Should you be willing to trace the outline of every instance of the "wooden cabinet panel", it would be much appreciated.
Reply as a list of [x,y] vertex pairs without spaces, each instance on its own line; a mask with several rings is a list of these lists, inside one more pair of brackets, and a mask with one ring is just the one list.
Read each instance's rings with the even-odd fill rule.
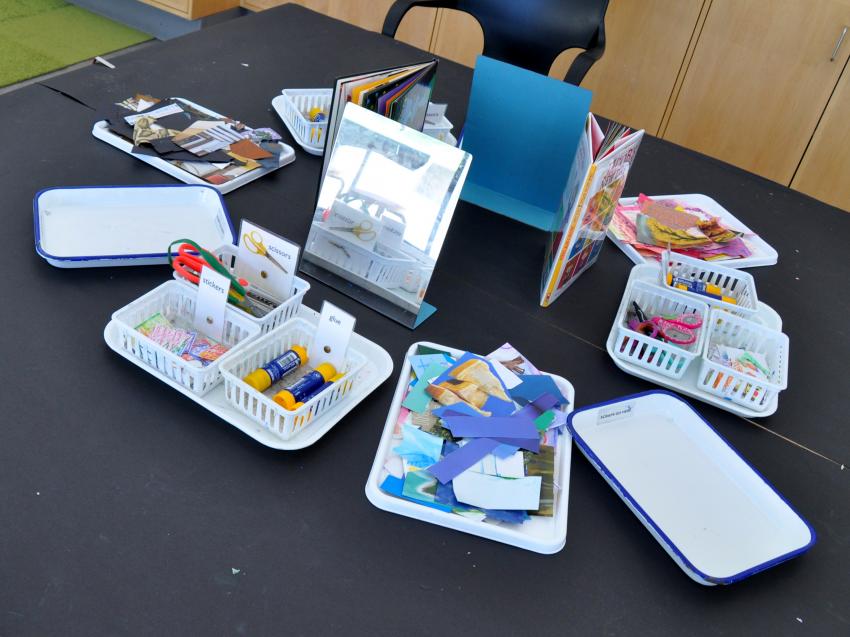
[[[394,0],[242,0],[242,7],[255,11],[265,10],[291,1],[302,6],[372,31],[380,32],[387,12]],[[438,10],[417,7],[408,12],[401,24],[396,35],[397,39],[422,49],[429,49]]]
[[672,141],[708,154],[787,185],[790,181],[848,57],[850,46],[844,46],[835,62],[829,59],[843,26],[850,24],[850,0],[746,0],[713,0],[663,137]]
[[144,3],[187,19],[194,20],[239,6],[239,0],[140,0]]
[[[593,91],[592,111],[603,116],[657,133],[700,14],[706,0],[611,0],[606,17],[606,52],[587,74],[581,85]],[[478,54],[483,50],[483,33],[476,20],[467,13],[442,9],[437,19],[433,50],[437,54],[472,67]],[[562,53],[553,63],[549,75],[563,80],[570,65],[581,50],[571,49]]]
[[[705,0],[611,0],[606,17],[606,50],[602,58],[592,66],[581,85],[593,91],[592,109],[594,113],[657,134]],[[550,72],[550,76],[562,79],[579,50],[572,50],[558,57]]]
[[[822,118],[791,184],[792,188],[803,192],[825,202],[850,212],[850,68],[845,68],[841,78]],[[845,42],[846,47],[850,42]]]

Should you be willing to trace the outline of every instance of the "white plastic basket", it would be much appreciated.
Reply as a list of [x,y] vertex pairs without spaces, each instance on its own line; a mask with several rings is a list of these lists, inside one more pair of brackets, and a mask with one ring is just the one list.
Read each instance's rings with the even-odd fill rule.
[[243,348],[238,356],[231,358],[221,369],[225,382],[225,397],[232,406],[285,441],[318,420],[320,416],[341,401],[359,385],[362,380],[360,373],[367,360],[364,355],[350,347],[347,353],[344,368],[336,370],[345,376],[297,409],[290,411],[277,404],[268,396],[250,386],[242,380],[247,374],[281,355],[295,345],[310,346],[316,327],[302,318],[294,318]]
[[712,308],[718,308],[746,318],[752,318],[758,311],[758,302],[755,283],[751,274],[742,271],[679,254],[667,252],[662,259],[661,277],[660,284],[666,286],[668,273],[675,277],[702,282],[716,286],[720,289],[722,295],[734,299],[736,304],[688,291],[676,289],[678,292],[700,299]]
[[[289,299],[283,302],[263,317],[254,317],[243,310],[234,306],[233,309],[255,324],[259,326],[261,335],[267,333],[296,315],[306,293],[310,288],[310,284],[303,279],[295,276]],[[212,252],[230,272],[235,275],[238,251],[238,247],[231,244],[224,244]],[[174,271],[173,275],[176,280],[192,288],[196,288],[196,285],[186,280]],[[267,296],[273,299],[273,294]]]
[[681,378],[693,360],[700,355],[706,335],[705,325],[696,329],[697,341],[687,346],[669,343],[640,333],[627,327],[627,315],[633,301],[637,302],[648,318],[654,315],[677,315],[696,312],[705,321],[708,317],[709,308],[706,303],[674,291],[667,287],[635,280],[626,290],[618,312],[617,327],[618,332],[614,350],[616,356],[628,362],[675,379]]
[[422,271],[425,265],[403,251],[385,247],[386,255],[382,255],[363,247],[324,228],[318,223],[313,223],[314,234],[310,251],[341,269],[363,278],[377,285],[389,289],[401,286],[408,275],[415,271]]
[[[700,390],[729,400],[756,411],[763,411],[770,405],[775,394],[787,388],[789,338],[784,333],[770,329],[752,321],[717,310],[712,310],[707,327],[707,334],[697,386]],[[760,380],[710,360],[708,356],[711,347],[716,344],[739,348],[763,355],[773,373],[771,382]]]
[[228,307],[225,311],[224,333],[221,342],[232,349],[205,367],[199,368],[159,345],[135,329],[139,325],[158,312],[171,321],[176,319],[189,324],[193,323],[197,290],[176,281],[168,281],[114,313],[112,317],[120,331],[119,347],[198,395],[204,395],[221,381],[220,364],[237,352],[239,345],[259,334],[260,328],[244,314]]
[[308,152],[315,155],[323,155],[327,120],[320,122],[311,122],[308,118],[309,111],[316,107],[321,108],[329,117],[332,95],[332,89],[286,89],[282,91],[283,105],[281,116],[290,131],[302,147]]

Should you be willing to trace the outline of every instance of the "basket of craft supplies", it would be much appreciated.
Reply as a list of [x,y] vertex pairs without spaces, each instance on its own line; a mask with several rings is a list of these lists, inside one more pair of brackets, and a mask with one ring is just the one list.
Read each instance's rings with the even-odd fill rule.
[[[367,361],[365,356],[349,345],[342,368],[335,368],[327,363],[314,363],[313,358],[320,358],[307,350],[313,339],[316,327],[302,318],[293,318],[241,349],[239,356],[231,357],[222,368],[225,384],[225,397],[232,406],[285,441],[308,426],[316,423],[322,416],[346,398],[363,381],[359,373]],[[308,386],[307,382],[313,379],[316,374],[314,386]],[[292,388],[299,383],[300,391]]]
[[[638,280],[626,289],[618,313],[617,326],[618,332],[614,352],[616,356],[631,363],[674,379],[680,379],[694,360],[700,356],[705,338],[705,330],[702,324],[707,319],[709,308],[704,302],[665,287]],[[679,344],[633,329],[630,325],[636,318],[642,322],[657,317],[672,320],[691,317],[700,325],[689,329],[695,338],[689,344]]]
[[[281,301],[271,294],[267,293],[258,286],[252,286],[252,294],[260,293],[264,305],[268,304],[276,306],[262,316],[256,316],[236,306],[232,306],[234,309],[260,328],[260,333],[265,334],[296,315],[302,303],[304,296],[311,287],[309,282],[296,276],[293,280],[293,285],[289,297],[285,301]],[[212,252],[231,274],[237,276],[237,263],[238,247],[231,244],[224,244]],[[188,281],[178,274],[176,270],[172,273],[176,280],[196,290],[197,285]]]
[[231,306],[226,307],[222,340],[212,339],[193,327],[197,289],[176,281],[167,281],[143,296],[115,312],[112,317],[119,329],[119,347],[196,394],[204,395],[221,381],[220,364],[235,353],[239,346],[260,333],[260,327],[244,313]]
[[662,266],[660,274],[660,285],[671,287],[678,291],[703,301],[711,308],[722,309],[745,318],[752,318],[758,311],[758,302],[755,283],[751,274],[742,271],[668,251],[662,255]]
[[707,336],[697,386],[701,390],[757,411],[764,411],[771,403],[775,394],[787,388],[789,339],[786,334],[765,327],[755,322],[716,309],[711,311],[706,327]]
[[274,98],[282,103],[282,107],[279,111],[280,115],[290,132],[307,152],[316,155],[323,155],[328,113],[331,107],[332,89],[284,89],[280,98]]

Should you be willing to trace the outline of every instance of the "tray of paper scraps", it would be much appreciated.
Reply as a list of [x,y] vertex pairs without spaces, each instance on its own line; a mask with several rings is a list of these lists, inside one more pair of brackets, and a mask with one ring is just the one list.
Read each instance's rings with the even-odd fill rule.
[[[237,409],[226,394],[226,382],[220,382],[202,395],[172,378],[122,346],[121,339],[121,328],[114,317],[104,330],[104,338],[108,346],[118,354],[189,398],[220,418],[266,446],[280,450],[296,450],[312,445],[321,438],[358,404],[386,380],[392,372],[392,360],[385,350],[373,342],[356,333],[352,334],[349,348],[356,351],[363,360],[362,367],[358,367],[357,378],[347,382],[346,388],[351,388],[343,398],[334,397],[335,403],[320,397],[315,398],[328,406],[321,409],[309,404],[299,411],[306,413],[294,434],[289,437],[282,437],[272,428],[265,426],[252,417],[249,408]],[[268,340],[274,339],[277,333],[293,329],[304,331],[301,325],[317,326],[319,313],[300,304],[296,317],[261,338]],[[247,348],[257,348],[262,341],[249,339],[232,350],[235,354]],[[181,289],[190,287],[177,282],[171,282],[165,285],[177,286]],[[313,413],[318,415],[310,420]]]
[[571,446],[565,423],[574,403],[574,389],[566,379],[541,372],[508,343],[486,357],[432,343],[418,342],[409,348],[366,487],[366,496],[377,508],[544,554],[560,551],[566,542]]
[[[788,339],[782,332],[782,320],[777,312],[762,301],[756,301],[754,313],[744,318],[718,306],[730,304],[715,299],[661,286],[659,265],[650,263],[633,267],[606,343],[607,352],[617,367],[630,374],[744,417],[764,417],[775,413],[778,407],[778,393],[787,385]],[[625,324],[625,318],[632,310],[635,299],[647,309],[651,305],[669,310],[693,312],[702,318],[704,325],[698,329],[699,340],[688,346],[678,346],[660,341],[629,329]],[[752,350],[751,356],[768,358],[755,366],[772,368],[771,378],[766,378],[761,382],[730,369],[727,374],[717,374],[723,368],[710,359],[718,345],[728,351],[734,347]],[[711,309],[700,298],[715,303]]]
[[210,185],[225,194],[295,160],[294,148],[282,142],[279,133],[269,128],[252,128],[243,123],[180,97],[160,99],[144,95],[136,95],[112,106],[101,113],[102,118],[93,125],[92,132],[93,136],[153,166],[179,180],[191,184]]
[[608,237],[636,264],[659,261],[663,252],[669,245],[674,252],[735,268],[743,268],[774,265],[779,260],[777,251],[715,200],[702,194],[663,195],[649,197],[642,194],[638,197],[620,199],[607,233]]

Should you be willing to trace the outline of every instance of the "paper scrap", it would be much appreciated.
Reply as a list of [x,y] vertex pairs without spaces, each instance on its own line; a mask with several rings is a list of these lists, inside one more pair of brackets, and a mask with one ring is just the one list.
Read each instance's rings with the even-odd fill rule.
[[521,379],[514,373],[497,360],[490,360],[491,364],[496,373],[502,381],[507,389],[509,390],[521,384]]
[[401,444],[394,448],[393,452],[402,457],[413,465],[424,468],[438,461],[442,453],[443,438],[424,432],[406,423],[403,427],[403,439]]
[[547,375],[523,375],[519,377],[523,382],[516,387],[509,390],[509,394],[514,400],[523,404],[534,401],[544,394],[550,394],[558,400],[557,404],[564,405],[570,404],[560,391],[552,377]]
[[484,474],[510,478],[519,478],[526,477],[524,455],[522,451],[517,451],[508,457],[502,458],[498,457],[491,453],[483,458],[469,469]]
[[416,382],[410,390],[402,403],[403,406],[414,412],[421,413],[426,409],[432,398],[426,392],[430,380],[439,376],[445,369],[440,365],[431,365]]
[[512,455],[518,451],[519,447],[506,444],[501,444],[493,450],[492,455],[493,455],[499,458],[506,458]]
[[537,438],[538,434],[534,421],[530,418],[520,416],[498,417],[471,417],[467,416],[455,417],[443,417],[443,425],[450,430],[455,437],[473,437],[478,438],[482,437]]
[[445,354],[426,354],[422,355],[414,355],[410,357],[410,363],[413,371],[417,378],[422,378],[426,374],[428,369],[434,366],[439,366],[443,369],[448,369],[453,365],[453,361]]
[[388,475],[380,486],[381,490],[391,495],[415,502],[429,507],[448,512],[451,508],[438,503],[410,498],[403,495],[404,484],[404,480]]
[[462,503],[485,509],[506,510],[537,510],[540,505],[540,494],[542,478],[540,476],[526,477],[517,479],[503,478],[479,473],[472,471],[464,471],[452,479],[455,496]]
[[497,441],[485,438],[478,438],[472,440],[462,447],[446,455],[438,462],[427,468],[428,472],[438,479],[441,483],[446,483],[475,464],[499,445]]
[[543,413],[537,418],[533,421],[538,431],[542,431],[548,429],[555,417],[554,412],[550,410]]

